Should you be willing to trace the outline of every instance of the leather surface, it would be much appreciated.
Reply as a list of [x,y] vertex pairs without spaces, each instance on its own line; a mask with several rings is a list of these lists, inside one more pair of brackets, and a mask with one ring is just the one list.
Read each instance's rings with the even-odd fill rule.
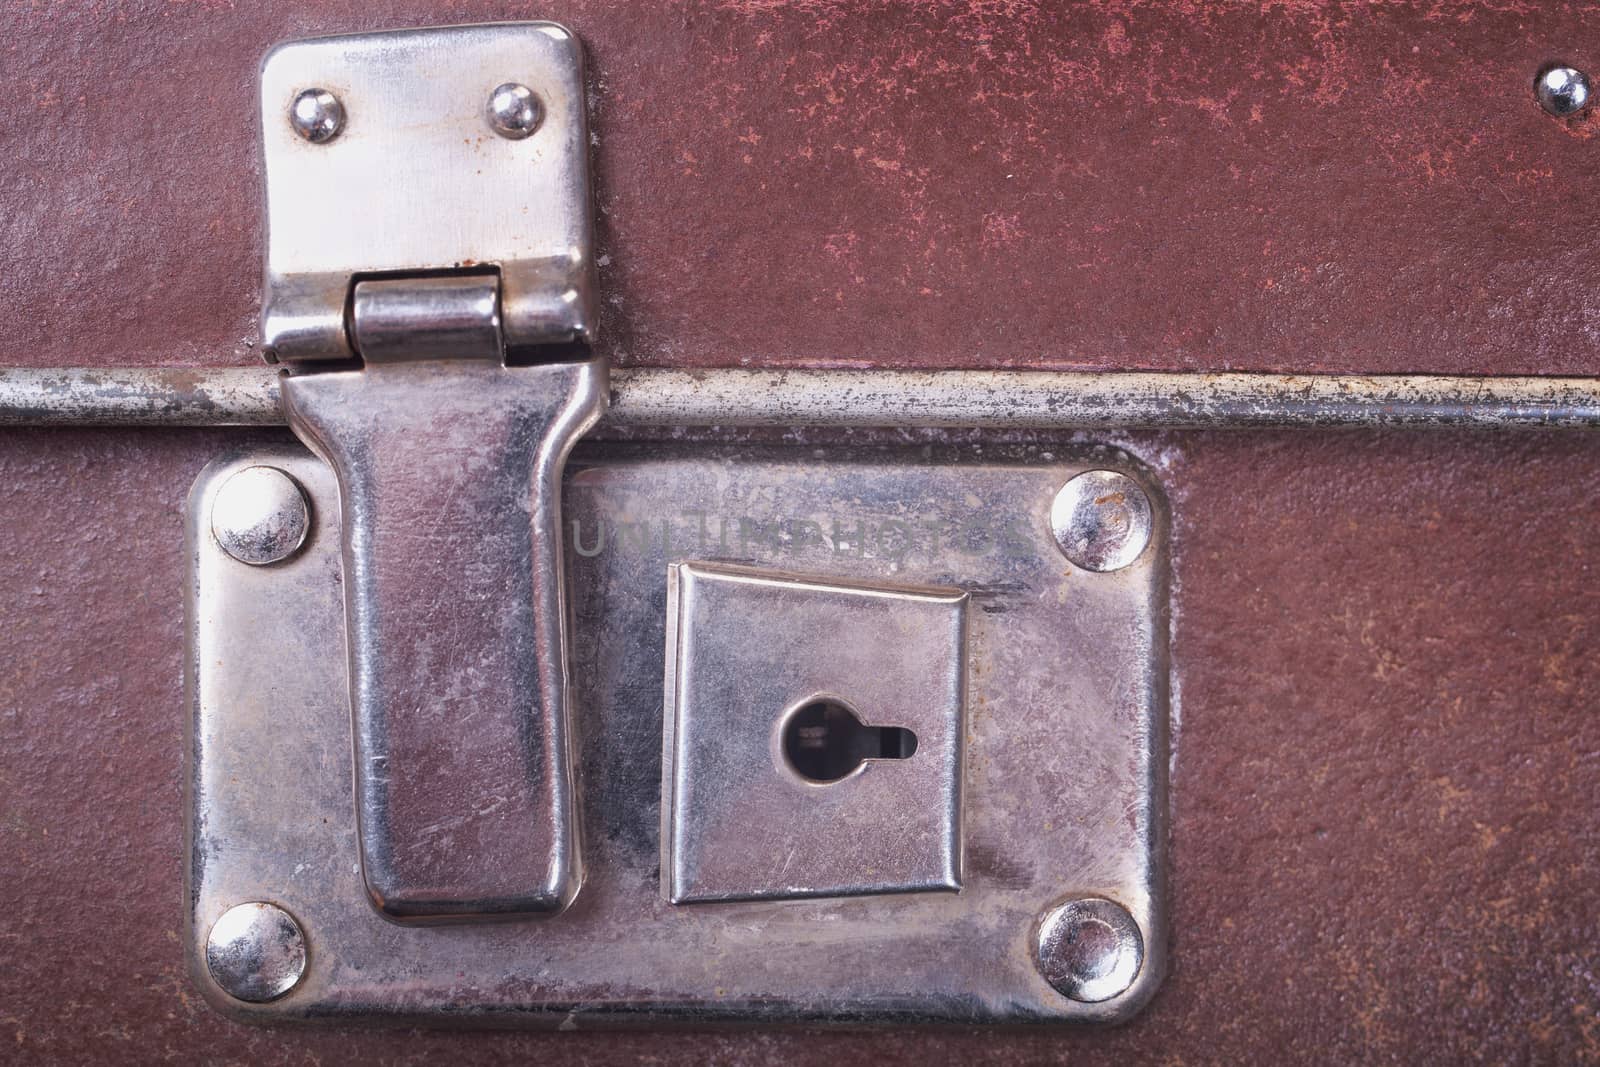
[[1171,972],[1153,1003],[1118,1030],[928,1030],[571,1034],[476,1034],[262,1030],[224,1021],[204,1004],[182,968],[183,863],[182,500],[192,479],[237,433],[0,432],[0,507],[8,532],[0,579],[7,628],[0,686],[0,1058],[19,1062],[460,1063],[990,1063],[1561,1062],[1600,1061],[1596,796],[1600,796],[1600,614],[1599,482],[1592,438],[1579,434],[1258,432],[1178,434],[1142,440],[1174,502],[1177,713],[1172,798]]
[[1545,116],[1530,90],[1538,67],[1560,57],[1600,69],[1600,9],[1568,0],[1345,2],[943,0],[929,4],[762,0],[492,2],[485,0],[297,0],[267,4],[5,0],[0,19],[0,250],[5,364],[251,363],[255,358],[262,247],[255,70],[276,41],[330,32],[509,18],[557,18],[580,34],[590,62],[606,349],[620,363],[685,366],[823,364],[1570,373],[1600,372],[1587,263],[1600,235],[1591,178],[1596,124]]
[[[627,2],[435,0],[49,4],[4,0],[0,10],[0,365],[254,363],[261,256],[255,67],[272,42],[319,33],[500,18],[556,17],[585,39],[590,64],[606,350],[620,363],[1600,373],[1588,263],[1600,233],[1592,185],[1595,123],[1549,119],[1531,99],[1533,72],[1560,57],[1600,70],[1600,5],[1546,0],[1028,3]],[[1111,1031],[921,1031],[551,1035],[272,1031],[225,1023],[202,1004],[181,966],[183,770],[180,512],[192,477],[238,433],[0,432],[0,595],[6,625],[0,684],[0,1061],[669,1063],[1600,1061],[1599,837],[1598,476],[1592,436],[1253,432],[1150,437],[1176,508],[1177,735],[1173,785],[1172,972],[1147,1012]]]

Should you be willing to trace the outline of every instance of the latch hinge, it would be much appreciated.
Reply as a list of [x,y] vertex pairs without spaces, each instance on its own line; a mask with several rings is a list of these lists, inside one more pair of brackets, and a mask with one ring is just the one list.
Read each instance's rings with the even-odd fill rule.
[[[565,908],[581,884],[569,722],[559,480],[569,449],[600,416],[607,397],[605,361],[551,345],[590,339],[593,329],[591,215],[580,47],[562,26],[533,22],[333,37],[284,45],[267,56],[261,77],[269,232],[263,329],[269,358],[297,364],[281,389],[291,428],[337,472],[361,872],[374,905],[388,918],[428,921],[548,914]],[[552,358],[508,366],[508,353],[531,346]]]
[[269,227],[262,332],[269,361],[348,360],[357,354],[346,322],[367,279],[459,272],[497,274],[499,324],[507,347],[518,348],[593,339],[595,310],[592,214],[581,48],[573,33],[552,22],[521,22],[329,37],[283,44],[267,55],[260,79]]
[[442,359],[502,360],[505,347],[499,305],[499,280],[497,275],[469,275],[368,280],[355,283],[351,296],[350,339],[357,353],[368,363]]

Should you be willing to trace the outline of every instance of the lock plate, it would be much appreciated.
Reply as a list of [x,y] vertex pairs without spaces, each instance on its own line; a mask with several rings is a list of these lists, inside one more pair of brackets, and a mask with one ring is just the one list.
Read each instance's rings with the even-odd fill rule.
[[[588,875],[565,913],[539,922],[414,927],[387,922],[369,905],[358,862],[335,477],[327,466],[294,444],[238,452],[213,464],[199,479],[189,505],[188,669],[192,720],[189,960],[209,1000],[232,1015],[259,1020],[387,1019],[414,1024],[467,1022],[583,1028],[648,1019],[691,1021],[939,1020],[962,1023],[1124,1019],[1142,1006],[1161,979],[1167,938],[1163,881],[1167,704],[1167,510],[1149,473],[1119,451],[1071,446],[879,447],[858,436],[833,445],[753,445],[730,441],[580,444],[563,481],[579,819]],[[669,564],[692,562],[814,576],[852,587],[957,590],[967,595],[960,890],[674,905],[661,894],[661,801]],[[1084,470],[1121,469],[1142,486],[1154,509],[1150,544],[1131,565],[1104,574],[1070,564],[1052,535],[1051,508],[1062,485]],[[214,984],[204,964],[207,932],[228,909],[247,901],[271,901],[294,917],[304,933],[308,961],[298,986],[267,1004],[233,1000]],[[262,568],[231,559],[211,534],[211,500],[232,472],[264,464],[289,472],[309,499],[312,526],[298,555]],[[1036,946],[1059,936],[1064,901],[1115,900],[1133,920],[1143,957],[1125,991],[1093,1004],[1067,997],[1047,977]],[[898,655],[887,633],[870,644],[872,655]],[[785,707],[751,707],[750,714],[776,724]],[[737,833],[717,846],[740,849]]]
[[747,567],[680,562],[669,565],[662,805],[662,892],[674,903],[959,890],[961,886],[960,786],[965,688],[967,594],[960,591],[842,583]]

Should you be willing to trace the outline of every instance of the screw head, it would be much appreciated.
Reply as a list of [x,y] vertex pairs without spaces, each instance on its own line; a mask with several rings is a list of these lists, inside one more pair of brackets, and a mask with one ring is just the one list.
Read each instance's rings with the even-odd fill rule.
[[341,131],[345,118],[344,106],[332,92],[319,88],[308,88],[297,94],[292,103],[289,114],[290,125],[304,139],[316,145],[332,140]]
[[1536,96],[1540,104],[1549,114],[1559,117],[1569,117],[1585,109],[1589,103],[1590,85],[1588,78],[1583,72],[1572,67],[1557,65],[1541,71],[1535,83]]
[[233,558],[247,564],[258,566],[279,562],[295,554],[305,542],[310,526],[310,509],[304,494],[297,482],[284,471],[269,466],[251,466],[235,473],[220,486],[213,500],[211,514],[212,532],[220,546]]
[[1050,910],[1042,917],[1035,940],[1036,962],[1042,975],[1056,990],[1072,1000],[1084,1003],[1097,1003],[1118,996],[1131,987],[1142,967],[1144,952],[1142,936],[1137,923],[1121,905],[1103,898],[1091,897],[1069,901]]
[[1113,571],[1129,565],[1141,555],[1150,540],[1153,518],[1149,499],[1137,483],[1125,475],[1110,470],[1093,470],[1076,475],[1059,491],[1052,504],[1050,519],[1052,532],[1061,550],[1074,565],[1093,572]]
[[206,946],[206,964],[213,979],[230,997],[252,1003],[264,1003],[281,997],[297,985],[304,973],[307,956],[305,939],[300,926],[288,912],[269,902],[252,902],[235,906],[223,914],[211,927]]
[[495,88],[490,95],[487,105],[487,115],[490,125],[499,135],[508,139],[518,140],[528,137],[536,130],[543,118],[543,109],[538,97],[527,86],[516,83],[504,83]]

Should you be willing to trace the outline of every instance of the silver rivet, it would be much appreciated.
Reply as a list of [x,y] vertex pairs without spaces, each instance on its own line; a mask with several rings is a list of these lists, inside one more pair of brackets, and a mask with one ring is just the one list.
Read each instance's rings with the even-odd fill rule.
[[1040,922],[1035,945],[1036,961],[1045,979],[1059,992],[1073,1000],[1085,1003],[1101,1002],[1122,994],[1131,986],[1142,968],[1144,949],[1142,935],[1136,922],[1122,906],[1107,899],[1091,897],[1070,901],[1048,911]]
[[1571,67],[1557,65],[1541,71],[1536,81],[1536,96],[1543,109],[1556,117],[1569,117],[1581,111],[1588,105],[1590,94],[1589,80],[1583,72]]
[[1143,552],[1152,534],[1152,512],[1148,498],[1138,484],[1123,474],[1105,469],[1081,473],[1068,482],[1055,497],[1050,514],[1051,531],[1062,551],[1073,564],[1084,569],[1097,572],[1113,571],[1129,565]]
[[233,474],[219,488],[212,503],[211,520],[213,535],[224,550],[235,559],[251,565],[266,565],[284,560],[298,551],[306,539],[310,524],[310,510],[303,492],[293,478],[279,469],[265,466],[252,466]]
[[342,128],[345,117],[343,105],[332,92],[319,88],[309,88],[299,93],[292,103],[289,116],[291,125],[302,138],[317,145],[334,139]]
[[526,86],[515,83],[504,83],[495,88],[490,95],[487,106],[487,114],[490,125],[500,136],[515,140],[526,138],[536,130],[543,117],[543,109],[537,96]]
[[292,916],[280,907],[263,901],[236,905],[223,914],[213,925],[208,936],[206,954],[207,967],[214,981],[230,996],[251,1003],[267,1002],[282,996],[298,984],[305,970],[307,954],[303,932]]

